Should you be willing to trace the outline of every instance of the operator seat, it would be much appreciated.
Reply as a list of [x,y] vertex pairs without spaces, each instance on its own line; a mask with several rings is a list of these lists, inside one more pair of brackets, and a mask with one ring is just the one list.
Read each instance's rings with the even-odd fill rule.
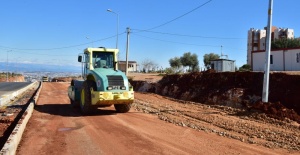
[[100,68],[106,67],[107,65],[107,64],[106,60],[100,60]]

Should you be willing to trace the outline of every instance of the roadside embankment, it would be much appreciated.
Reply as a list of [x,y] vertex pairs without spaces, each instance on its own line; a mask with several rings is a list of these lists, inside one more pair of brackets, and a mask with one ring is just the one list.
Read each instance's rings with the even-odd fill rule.
[[7,82],[5,81],[12,82],[24,82],[25,81],[24,76],[20,75],[14,76],[10,76],[7,78],[6,79],[6,75],[2,74],[0,76],[0,82]]
[[198,73],[166,75],[161,80],[156,83],[151,83],[144,81],[131,81],[131,83],[134,87],[135,91],[156,93],[162,95],[182,100],[198,102],[208,104],[214,104],[223,105],[231,107],[252,109],[259,110],[269,115],[278,119],[285,119],[286,117],[296,121],[300,122],[300,118],[298,114],[300,114],[300,75],[294,75],[282,73],[273,73],[270,75],[269,98],[269,103],[262,103],[261,98],[263,83],[263,73],[259,72],[230,72],[218,73],[196,72]]

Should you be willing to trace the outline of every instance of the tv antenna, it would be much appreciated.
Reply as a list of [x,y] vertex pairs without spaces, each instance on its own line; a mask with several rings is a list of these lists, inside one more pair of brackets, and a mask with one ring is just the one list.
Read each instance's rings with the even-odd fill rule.
[[226,56],[226,59],[228,59],[228,55],[223,55],[222,51],[222,47],[223,47],[221,44],[221,58],[224,56]]

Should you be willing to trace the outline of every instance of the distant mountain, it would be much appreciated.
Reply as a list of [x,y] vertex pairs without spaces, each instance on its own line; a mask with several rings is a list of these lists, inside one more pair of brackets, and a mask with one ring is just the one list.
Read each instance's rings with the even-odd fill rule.
[[[8,63],[8,68],[9,72],[69,72],[80,73],[81,71],[81,67],[79,66],[75,66],[67,65],[63,66],[57,65],[37,64],[19,63]],[[6,72],[7,70],[7,66],[6,62],[0,62],[0,72]]]

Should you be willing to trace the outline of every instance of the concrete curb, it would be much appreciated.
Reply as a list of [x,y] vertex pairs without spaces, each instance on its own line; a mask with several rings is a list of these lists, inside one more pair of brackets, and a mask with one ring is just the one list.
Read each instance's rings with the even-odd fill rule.
[[17,149],[22,137],[22,135],[29,120],[32,114],[34,109],[34,105],[35,105],[37,101],[42,87],[42,83],[41,83],[39,88],[35,96],[34,95],[32,102],[31,100],[26,110],[14,129],[3,147],[0,152],[0,154],[9,155],[15,155]]
[[27,90],[34,86],[37,82],[34,82],[25,87],[12,93],[5,95],[1,96],[0,99],[0,106],[5,106],[15,99],[16,98],[21,94],[25,92]]

